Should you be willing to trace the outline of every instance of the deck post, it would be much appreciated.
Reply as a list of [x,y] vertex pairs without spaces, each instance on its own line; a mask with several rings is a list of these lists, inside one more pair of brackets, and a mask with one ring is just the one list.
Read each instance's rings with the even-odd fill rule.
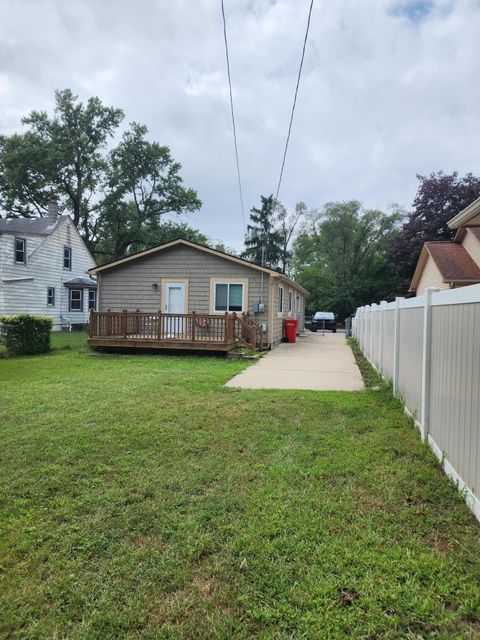
[[127,336],[127,309],[123,309],[122,314],[122,335],[125,339]]
[[90,338],[93,337],[94,333],[93,320],[94,318],[93,313],[94,313],[93,309],[90,309],[89,316],[89,336]]
[[194,311],[192,311],[191,318],[191,340],[194,341],[196,340],[195,331],[196,312]]
[[162,312],[159,308],[157,322],[157,336],[158,340],[162,340],[162,327],[163,321]]
[[112,320],[111,309],[109,308],[107,309],[106,328],[106,333],[107,337],[112,335]]

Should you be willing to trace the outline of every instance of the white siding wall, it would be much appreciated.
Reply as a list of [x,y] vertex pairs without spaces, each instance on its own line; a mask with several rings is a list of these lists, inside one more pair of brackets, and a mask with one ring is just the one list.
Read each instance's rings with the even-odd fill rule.
[[444,282],[441,274],[432,257],[429,254],[416,290],[416,295],[419,296],[424,294],[427,288],[431,287],[435,287],[441,290],[449,289],[449,284]]
[[[26,234],[17,234],[27,239],[27,265],[16,264],[14,260],[14,234],[0,234],[0,315],[8,316],[23,313],[51,317],[54,322],[54,329],[59,330],[62,323],[84,323],[88,321],[88,289],[84,290],[83,312],[68,312],[68,290],[63,283],[76,277],[88,277],[88,269],[92,268],[95,264],[72,222],[64,218],[50,236],[34,236]],[[63,269],[63,246],[72,246],[72,270]],[[55,287],[55,307],[47,306],[47,287]],[[7,282],[18,278],[32,278],[28,281]]]
[[468,228],[462,243],[465,249],[476,263],[476,264],[480,266],[480,242]]

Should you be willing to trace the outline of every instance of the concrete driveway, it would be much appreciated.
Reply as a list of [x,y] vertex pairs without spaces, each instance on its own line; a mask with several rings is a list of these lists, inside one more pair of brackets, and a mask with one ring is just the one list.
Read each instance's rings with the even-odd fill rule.
[[264,356],[255,364],[245,370],[226,383],[226,386],[253,389],[288,389],[356,391],[364,388],[363,381],[352,352],[346,341],[344,333],[312,333],[308,332],[297,338],[296,344],[283,343]]

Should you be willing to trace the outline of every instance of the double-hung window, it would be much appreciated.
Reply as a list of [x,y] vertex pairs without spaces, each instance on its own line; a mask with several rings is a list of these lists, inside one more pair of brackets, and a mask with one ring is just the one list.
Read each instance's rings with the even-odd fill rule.
[[20,264],[26,264],[27,260],[26,251],[26,238],[15,237],[14,242],[14,257],[15,263]]
[[64,269],[72,270],[72,251],[71,247],[67,246],[64,246],[63,259],[63,265]]
[[48,287],[47,290],[47,305],[50,306],[54,307],[55,305],[55,288],[53,287]]
[[69,311],[74,311],[79,312],[83,311],[83,289],[73,289],[73,288],[69,290]]
[[88,309],[91,310],[96,310],[96,295],[97,293],[96,289],[89,289],[88,292]]
[[284,287],[280,286],[278,288],[278,301],[277,310],[279,314],[282,314],[284,309]]
[[215,312],[240,312],[244,311],[243,307],[244,289],[243,283],[215,283],[215,293],[214,308]]

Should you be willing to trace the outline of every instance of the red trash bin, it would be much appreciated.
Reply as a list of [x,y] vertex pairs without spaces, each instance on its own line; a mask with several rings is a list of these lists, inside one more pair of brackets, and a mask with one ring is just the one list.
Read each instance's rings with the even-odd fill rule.
[[285,319],[285,331],[288,343],[296,343],[296,337],[298,324],[298,320],[290,319]]

